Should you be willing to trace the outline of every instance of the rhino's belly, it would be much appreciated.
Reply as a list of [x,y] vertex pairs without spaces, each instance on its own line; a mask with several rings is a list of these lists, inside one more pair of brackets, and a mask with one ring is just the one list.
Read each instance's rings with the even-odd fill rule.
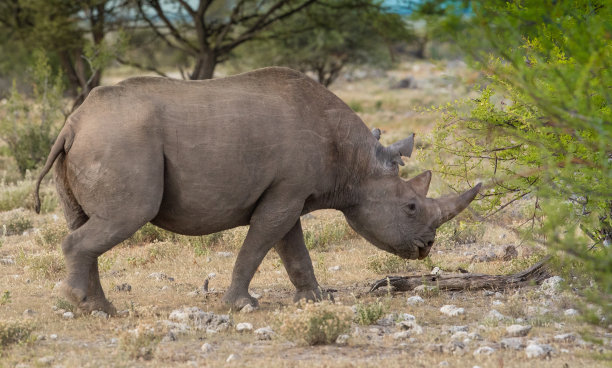
[[184,235],[205,235],[240,226],[249,225],[250,216],[253,210],[216,211],[215,209],[205,210],[197,214],[190,214],[182,213],[162,208],[158,214],[151,222],[155,225],[167,230]]

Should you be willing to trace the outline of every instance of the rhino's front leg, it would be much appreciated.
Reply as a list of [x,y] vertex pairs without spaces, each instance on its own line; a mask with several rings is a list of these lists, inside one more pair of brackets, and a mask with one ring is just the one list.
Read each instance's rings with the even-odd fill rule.
[[305,244],[302,231],[301,222],[298,220],[291,230],[287,233],[275,247],[282,261],[291,281],[296,288],[296,292],[294,300],[296,302],[302,299],[317,301],[315,300],[321,300],[325,293],[320,288],[315,276],[312,262]]
[[258,306],[258,301],[248,293],[248,287],[258,267],[267,253],[293,226],[299,218],[304,203],[294,200],[297,196],[293,193],[285,192],[280,187],[269,190],[260,201],[251,218],[249,231],[239,252],[233,271],[231,284],[224,296],[223,300],[235,308],[240,309],[249,303],[253,306]]

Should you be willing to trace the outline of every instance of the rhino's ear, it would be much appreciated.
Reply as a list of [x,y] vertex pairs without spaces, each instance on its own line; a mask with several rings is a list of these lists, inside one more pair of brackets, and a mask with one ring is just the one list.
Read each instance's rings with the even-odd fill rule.
[[413,149],[414,143],[414,139],[415,135],[414,132],[411,136],[400,141],[394,143],[386,148],[391,162],[403,166],[404,162],[402,161],[401,156],[410,157]]
[[427,170],[413,178],[407,181],[407,182],[418,195],[426,196],[430,185],[432,174],[430,170]]
[[381,134],[381,130],[378,128],[373,128],[371,131],[374,137],[378,140],[380,140]]

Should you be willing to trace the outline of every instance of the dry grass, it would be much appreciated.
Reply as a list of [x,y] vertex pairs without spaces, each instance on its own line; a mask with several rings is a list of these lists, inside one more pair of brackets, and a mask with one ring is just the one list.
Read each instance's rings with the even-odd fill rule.
[[[237,333],[234,328],[214,334],[195,329],[175,336],[176,341],[166,341],[167,331],[163,323],[174,309],[190,306],[221,314],[229,313],[220,293],[228,288],[236,255],[248,228],[240,228],[204,237],[180,237],[149,225],[123,244],[113,249],[99,259],[102,284],[108,297],[118,309],[128,311],[125,316],[108,319],[79,315],[74,319],[64,319],[61,313],[71,308],[55,293],[55,283],[64,277],[64,265],[59,246],[67,228],[51,194],[48,200],[50,212],[40,216],[26,209],[26,218],[37,232],[0,237],[0,259],[12,259],[0,264],[0,336],[10,342],[0,348],[0,367],[26,364],[30,366],[59,365],[66,367],[89,366],[224,366],[229,354],[237,354],[234,366],[299,367],[327,366],[350,367],[434,367],[445,361],[452,367],[513,367],[606,366],[610,353],[609,337],[575,318],[563,317],[563,309],[576,305],[575,296],[566,293],[555,299],[542,295],[534,288],[503,291],[501,296],[486,296],[480,291],[456,293],[436,291],[423,294],[424,304],[406,305],[407,293],[367,293],[370,283],[389,274],[427,273],[436,265],[444,271],[454,271],[461,267],[473,272],[492,273],[511,273],[528,266],[537,260],[537,253],[519,246],[519,258],[509,262],[493,259],[483,262],[473,261],[474,255],[498,251],[502,245],[520,243],[514,236],[498,226],[487,225],[482,229],[465,227],[460,234],[449,228],[438,239],[430,257],[424,261],[405,261],[381,251],[354,234],[337,211],[318,211],[303,222],[316,274],[323,287],[337,289],[334,316],[344,316],[347,307],[355,305],[363,315],[351,313],[348,345],[307,346],[278,334],[269,341],[257,341],[252,333]],[[393,73],[396,80],[410,74],[423,81],[425,87],[414,90],[388,90],[389,81],[364,80],[353,84],[344,83],[335,87],[338,94],[347,101],[360,106],[362,116],[368,125],[383,127],[383,142],[388,143],[414,130],[419,134],[427,133],[435,116],[411,112],[418,106],[449,101],[466,94],[466,89],[456,79],[443,78],[450,72],[437,65],[424,65],[418,67],[408,66]],[[259,309],[250,314],[232,313],[233,323],[251,322],[255,329],[271,325],[280,332],[275,321],[292,319],[297,313],[292,301],[293,290],[279,257],[272,250],[260,266],[251,285],[251,291],[262,296]],[[547,360],[528,360],[523,351],[503,350],[498,343],[506,336],[505,327],[519,318],[526,319],[534,326],[528,337],[553,346],[555,353]],[[411,340],[394,340],[391,336],[398,328],[372,324],[382,312],[387,313],[411,313],[425,333],[413,335]],[[31,179],[3,184],[0,206],[20,206],[32,184]],[[469,341],[464,351],[452,350],[450,326],[465,325],[484,339]],[[555,342],[553,335],[570,331],[586,331],[609,345],[578,344]],[[438,310],[447,303],[465,308],[466,314],[455,317],[446,317]],[[492,356],[475,356],[471,353],[481,345],[496,347]],[[534,316],[526,316],[528,306],[545,306],[551,312]],[[487,319],[487,313],[495,308],[508,318],[501,321]],[[421,171],[410,159],[404,172],[408,175]],[[196,293],[208,277],[210,293]],[[147,277],[154,272],[162,272],[174,280]],[[443,191],[444,186],[434,176],[433,191]],[[43,192],[53,193],[51,182],[44,182]],[[5,165],[4,177],[11,177],[11,165]],[[458,76],[473,77],[469,72],[459,70]],[[200,350],[205,342],[211,345],[211,351]],[[476,243],[463,244],[467,237]],[[230,258],[219,252],[232,252]],[[129,283],[131,291],[122,287]]]

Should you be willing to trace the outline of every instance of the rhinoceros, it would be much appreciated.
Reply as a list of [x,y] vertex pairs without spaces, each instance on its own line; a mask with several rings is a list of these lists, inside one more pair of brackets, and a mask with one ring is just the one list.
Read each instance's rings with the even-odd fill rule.
[[201,81],[183,81],[153,77],[135,77],[116,84],[93,89],[82,105],[68,117],[53,146],[36,184],[36,211],[40,208],[38,193],[41,180],[55,163],[54,179],[70,232],[61,244],[68,271],[60,292],[82,311],[102,310],[114,314],[113,305],[107,301],[100,283],[97,258],[102,254],[129,237],[148,222],[167,230],[186,235],[204,235],[244,225],[250,226],[233,268],[231,284],[222,298],[235,309],[258,303],[247,291],[254,273],[270,249],[275,248],[296,290],[295,299],[319,299],[325,296],[317,281],[303,237],[300,216],[318,209],[336,209],[342,212],[351,227],[375,246],[406,259],[421,259],[427,256],[434,242],[436,228],[465,209],[477,194],[480,184],[462,194],[438,199],[426,198],[431,176],[429,170],[406,182],[398,174],[398,165],[404,165],[400,156],[411,156],[414,135],[386,147],[382,145],[358,116],[337,96],[304,74],[285,68],[271,67],[225,78]]

